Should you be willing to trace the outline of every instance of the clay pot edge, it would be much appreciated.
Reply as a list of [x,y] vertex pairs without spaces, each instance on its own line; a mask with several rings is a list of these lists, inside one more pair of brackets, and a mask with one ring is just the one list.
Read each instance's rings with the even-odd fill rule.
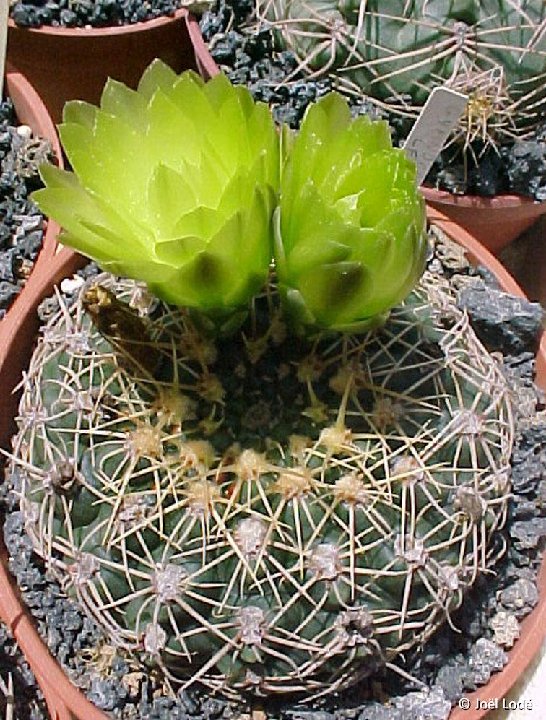
[[8,21],[8,27],[11,32],[16,31],[27,32],[35,34],[42,34],[55,37],[69,37],[90,36],[94,37],[105,36],[117,36],[127,34],[140,29],[150,29],[164,25],[177,18],[188,16],[190,12],[185,8],[180,8],[170,15],[165,15],[147,20],[129,24],[116,26],[93,27],[89,26],[83,27],[69,27],[44,25],[37,27],[25,27],[17,25],[10,17]]
[[420,190],[425,198],[429,202],[440,202],[461,207],[479,210],[487,208],[490,209],[512,209],[524,206],[527,213],[531,212],[531,208],[535,209],[537,217],[542,214],[546,213],[546,201],[542,202],[536,201],[529,197],[511,193],[503,193],[490,197],[464,194],[460,195],[426,186],[420,186]]

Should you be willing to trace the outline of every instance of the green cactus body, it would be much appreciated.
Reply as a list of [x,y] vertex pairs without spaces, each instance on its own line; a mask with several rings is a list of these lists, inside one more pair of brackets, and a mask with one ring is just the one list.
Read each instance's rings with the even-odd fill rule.
[[316,695],[344,688],[428,637],[461,604],[464,592],[480,572],[487,571],[504,549],[496,532],[505,521],[509,491],[508,471],[513,432],[509,393],[496,362],[485,352],[441,281],[429,275],[379,330],[359,336],[329,335],[295,343],[286,338],[275,287],[256,299],[250,316],[237,335],[214,342],[196,333],[188,313],[151,299],[138,283],[102,275],[84,285],[71,305],[63,305],[46,325],[24,381],[12,469],[21,479],[21,510],[37,551],[91,616],[106,628],[112,643],[141,655],[187,685],[196,681],[228,694],[302,691]]
[[432,0],[425,2],[398,0],[359,2],[355,0],[264,0],[258,13],[264,22],[274,24],[282,45],[294,51],[301,69],[314,75],[330,74],[337,89],[354,95],[364,93],[380,105],[404,116],[415,116],[435,86],[444,84],[467,93],[471,99],[462,129],[466,136],[512,136],[527,129],[543,115],[546,99],[544,80],[546,72],[546,6],[542,0],[526,0],[516,3],[505,0]]

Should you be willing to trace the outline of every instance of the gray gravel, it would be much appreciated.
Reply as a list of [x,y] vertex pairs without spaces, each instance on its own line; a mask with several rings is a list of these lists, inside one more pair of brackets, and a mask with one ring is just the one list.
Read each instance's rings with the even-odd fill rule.
[[9,675],[11,674],[13,685],[13,702],[0,691],[0,717],[5,718],[8,704],[10,702],[15,720],[41,720],[48,718],[45,703],[34,676],[20,649],[5,626],[0,623],[0,677],[8,690]]
[[0,103],[0,319],[4,316],[7,310],[23,287],[25,280],[42,245],[44,218],[35,205],[28,199],[31,192],[39,187],[41,183],[38,173],[38,165],[49,157],[49,144],[45,141],[31,136],[28,127],[17,127],[15,116],[11,100]]
[[483,282],[463,288],[459,296],[459,306],[467,310],[472,317],[474,326],[481,338],[491,350],[513,355],[533,347],[537,334],[536,330],[542,321],[544,313],[539,303],[532,303],[520,298],[507,295],[501,291],[489,288]]

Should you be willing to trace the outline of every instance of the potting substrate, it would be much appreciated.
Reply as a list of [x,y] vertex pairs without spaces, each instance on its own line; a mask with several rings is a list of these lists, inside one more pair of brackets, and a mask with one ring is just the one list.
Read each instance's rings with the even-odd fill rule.
[[19,27],[39,27],[43,25],[58,27],[112,27],[146,21],[159,17],[173,15],[176,10],[182,7],[193,7],[196,11],[207,6],[207,1],[190,3],[185,0],[149,0],[145,3],[140,0],[81,0],[77,3],[70,0],[46,0],[19,0],[10,6],[10,16]]
[[[122,652],[111,644],[109,635],[80,610],[73,600],[67,598],[54,576],[34,552],[19,507],[22,476],[16,467],[3,487],[6,515],[4,533],[10,556],[10,568],[37,623],[40,633],[76,685],[99,707],[115,718],[184,719],[238,718],[243,711],[258,706],[273,720],[412,720],[424,717],[445,720],[462,694],[488,682],[492,674],[502,669],[507,660],[506,651],[517,641],[519,620],[529,613],[539,600],[536,579],[546,534],[546,484],[543,479],[546,462],[546,422],[543,396],[534,386],[532,380],[537,339],[541,330],[542,312],[540,306],[502,293],[489,272],[469,266],[462,249],[433,228],[430,236],[434,250],[428,262],[429,272],[449,281],[456,294],[458,307],[467,311],[478,337],[490,351],[503,354],[502,369],[517,396],[516,440],[512,457],[512,492],[507,523],[493,544],[507,542],[507,551],[490,572],[480,574],[466,596],[462,607],[422,646],[409,650],[396,662],[401,672],[385,667],[363,679],[355,687],[306,702],[300,697],[255,698],[242,705],[196,684],[182,691],[166,681],[164,676],[138,653]],[[76,277],[61,283],[62,302],[71,307],[84,281],[98,271],[90,264]],[[58,310],[59,300],[55,297],[43,301],[39,312],[45,322]],[[248,417],[249,427],[260,419]]]
[[44,229],[44,218],[35,205],[29,198],[30,193],[42,186],[38,171],[39,165],[51,159],[51,147],[48,141],[33,136],[29,127],[17,124],[12,102],[8,99],[0,104],[0,160],[1,164],[0,187],[0,319],[4,316],[12,302],[21,290],[42,245]]

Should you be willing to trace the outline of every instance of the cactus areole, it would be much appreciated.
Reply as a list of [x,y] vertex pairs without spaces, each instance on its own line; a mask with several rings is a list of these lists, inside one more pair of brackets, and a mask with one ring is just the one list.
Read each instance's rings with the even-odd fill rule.
[[297,138],[276,135],[267,110],[221,77],[205,85],[192,74],[178,77],[157,63],[149,69],[136,93],[110,82],[100,110],[80,103],[68,105],[62,135],[75,175],[44,168],[47,188],[36,195],[40,204],[65,226],[66,241],[92,256],[107,272],[83,282],[68,298],[57,295],[24,381],[11,468],[20,486],[22,514],[37,551],[114,644],[161,668],[170,682],[199,683],[230,696],[295,692],[314,696],[339,690],[374,672],[432,634],[461,605],[465,591],[505,550],[499,530],[506,520],[513,425],[508,389],[498,365],[478,342],[445,281],[424,273],[423,205],[415,189],[411,162],[390,147],[385,125],[350,119],[345,102],[333,94],[311,109]]

